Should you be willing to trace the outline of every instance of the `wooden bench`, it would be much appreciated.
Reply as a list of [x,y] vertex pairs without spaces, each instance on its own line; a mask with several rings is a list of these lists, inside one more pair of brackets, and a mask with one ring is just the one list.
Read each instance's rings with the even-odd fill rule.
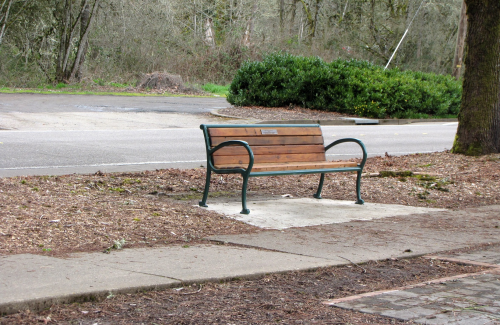
[[[251,211],[246,207],[246,198],[247,186],[249,177],[268,176],[317,173],[321,175],[318,188],[314,197],[320,199],[325,173],[340,172],[357,172],[356,190],[357,198],[356,204],[363,204],[360,193],[361,174],[367,158],[365,146],[360,140],[352,138],[338,139],[325,147],[321,127],[315,124],[299,125],[203,125],[199,126],[204,132],[207,156],[207,165],[206,182],[202,201],[198,202],[200,206],[206,207],[212,172],[219,174],[241,174],[243,178],[242,197],[242,214],[247,214]],[[335,162],[326,160],[326,151],[338,144],[352,141],[361,147],[363,157],[361,163],[351,162]]]

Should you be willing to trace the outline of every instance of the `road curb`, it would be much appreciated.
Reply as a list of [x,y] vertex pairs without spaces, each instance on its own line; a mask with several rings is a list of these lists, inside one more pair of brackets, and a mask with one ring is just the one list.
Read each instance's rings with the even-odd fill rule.
[[[274,120],[260,121],[255,124],[309,124],[332,125],[403,125],[415,123],[449,123],[458,122],[458,118],[436,119],[377,119],[378,123],[369,123],[357,122],[355,118],[351,119],[325,120],[306,119],[300,120]],[[210,114],[218,117],[236,119],[245,119],[247,118],[238,117],[219,113],[219,109],[211,110]],[[360,120],[374,121],[370,119],[362,119]]]
[[215,116],[218,117],[226,118],[237,119],[244,119],[246,118],[232,116],[224,114],[222,114],[218,112],[220,109],[215,109],[210,111],[210,114]]

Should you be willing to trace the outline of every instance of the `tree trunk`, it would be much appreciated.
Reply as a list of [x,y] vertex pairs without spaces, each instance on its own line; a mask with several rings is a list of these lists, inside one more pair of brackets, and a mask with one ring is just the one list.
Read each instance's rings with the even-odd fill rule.
[[60,30],[59,51],[58,55],[56,71],[56,81],[63,81],[68,79],[69,75],[66,75],[66,69],[68,62],[71,48],[70,44],[73,37],[74,30],[71,25],[72,25],[72,1],[66,0],[64,5],[63,16],[61,19],[61,22],[58,27]]
[[461,72],[462,65],[463,63],[463,59],[465,40],[467,28],[467,24],[466,5],[463,1],[461,12],[458,31],[456,48],[455,51],[453,67],[452,72],[452,76],[459,80]]
[[205,24],[205,36],[204,40],[205,44],[213,48],[215,47],[215,38],[212,20],[211,18],[207,18]]
[[[318,16],[319,15],[320,5],[322,0],[317,0],[313,3],[309,4],[304,0],[300,0],[301,4],[302,2],[304,12],[307,20],[307,24],[306,24],[308,31],[307,39],[310,44],[316,33],[316,29]],[[313,10],[313,5],[314,7],[315,11],[314,16],[312,10]]]
[[459,116],[459,124],[452,152],[470,155],[479,155],[500,152],[500,1],[484,0],[466,0],[468,23],[466,42],[466,54],[462,101]]
[[257,4],[255,3],[252,8],[252,13],[250,18],[248,22],[247,23],[246,29],[241,42],[243,46],[247,47],[251,47],[251,38],[254,28],[254,18],[257,11]]
[[296,14],[296,10],[297,4],[300,0],[293,0],[292,7],[290,23],[290,27],[289,32],[291,36],[293,33],[293,29],[295,21]]
[[284,29],[285,11],[285,0],[279,0],[279,7],[280,25],[280,31],[282,34]]
[[[58,28],[60,29],[59,51],[57,60],[56,75],[55,81],[68,83],[75,81],[80,81],[81,77],[81,69],[84,63],[86,54],[88,47],[88,38],[92,25],[94,19],[96,15],[100,0],[95,0],[91,10],[89,0],[82,0],[81,6],[77,7],[75,18],[74,13],[73,0],[66,0]],[[73,45],[75,36],[78,38],[77,47]]]
[[72,70],[72,74],[70,80],[74,78],[79,82],[82,78],[82,68],[84,64],[87,51],[88,47],[88,36],[87,30],[88,32],[90,26],[91,10],[90,6],[87,2],[82,10],[80,25],[80,43],[78,52],[82,52],[81,53],[80,57],[76,59]]
[[317,30],[318,24],[318,20],[320,11],[321,3],[322,0],[316,0],[315,12],[314,23],[314,29],[312,37],[316,37]]
[[88,47],[88,37],[91,27],[94,17],[95,19],[96,14],[99,4],[99,0],[95,0],[94,5],[91,12],[90,8],[90,4],[86,2],[82,8],[81,13],[81,17],[80,40],[79,45],[77,51],[76,57],[72,68],[70,77],[70,81],[76,80],[77,82],[81,81],[82,75],[81,70],[84,64],[87,51]]

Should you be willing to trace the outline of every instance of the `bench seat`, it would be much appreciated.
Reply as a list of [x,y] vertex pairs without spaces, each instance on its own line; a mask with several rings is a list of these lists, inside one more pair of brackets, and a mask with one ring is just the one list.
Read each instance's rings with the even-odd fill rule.
[[[329,169],[335,169],[345,167],[356,167],[359,165],[355,162],[344,162],[322,161],[316,161],[312,162],[294,162],[272,163],[254,163],[252,167],[252,173],[255,173],[271,171],[284,171],[291,170],[289,171],[305,170],[322,169],[320,170]],[[246,169],[249,164],[226,164],[222,165],[214,165],[215,168],[220,169],[233,169],[237,168]]]

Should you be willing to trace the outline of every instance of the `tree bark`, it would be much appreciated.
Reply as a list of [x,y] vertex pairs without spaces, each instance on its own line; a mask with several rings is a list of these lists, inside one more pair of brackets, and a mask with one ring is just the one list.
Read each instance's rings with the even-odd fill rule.
[[500,152],[500,1],[486,0],[466,0],[468,23],[466,42],[466,54],[462,101],[459,116],[459,124],[452,152],[470,155],[480,155]]

